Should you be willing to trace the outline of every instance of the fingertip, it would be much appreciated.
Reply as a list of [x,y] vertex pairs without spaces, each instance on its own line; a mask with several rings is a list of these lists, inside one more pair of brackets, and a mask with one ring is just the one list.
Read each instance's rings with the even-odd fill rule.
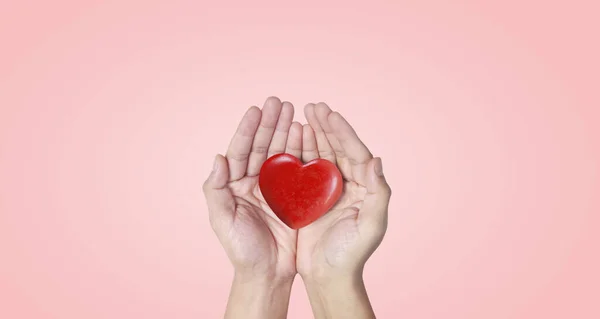
[[213,167],[212,172],[213,174],[218,171],[220,163],[219,164],[220,160],[219,155],[218,153],[214,158],[213,163]]
[[315,111],[316,117],[319,123],[324,130],[328,132],[331,130],[330,126],[328,122],[328,118],[332,111],[327,104],[323,103],[318,103],[315,107]]
[[255,106],[251,106],[247,111],[243,117],[238,127],[237,131],[240,135],[245,136],[253,136],[255,133],[260,123],[262,117],[262,113],[260,109]]
[[290,134],[294,134],[301,135],[302,133],[303,128],[302,124],[296,121],[293,121],[290,128]]
[[304,114],[307,121],[312,118],[313,113],[314,115],[314,110],[315,104],[313,103],[309,103],[305,105],[304,110]]
[[329,119],[339,118],[342,117],[340,113],[337,111],[332,111],[330,115],[329,113]]
[[375,157],[370,160],[367,164],[367,189],[369,193],[376,193],[380,191],[381,186],[387,183],[383,174],[382,161],[380,157]]
[[244,117],[246,119],[255,122],[259,123],[262,116],[262,112],[260,108],[256,106],[252,106],[248,108]]
[[214,158],[213,163],[213,167],[211,172],[211,176],[214,178],[220,174],[223,168],[223,167],[227,165],[227,161],[224,157],[219,154],[216,154]]
[[344,119],[340,113],[336,111],[334,111],[330,113],[327,118],[328,121],[332,127],[336,128],[338,125],[344,121]]
[[321,103],[316,104],[315,109],[315,113],[316,111],[317,115],[326,115],[326,117],[332,112],[331,108],[325,103],[323,102],[319,102]]
[[254,114],[259,113],[261,112],[260,108],[254,105],[252,106],[250,106],[247,111],[246,114]]
[[302,148],[302,159],[305,163],[319,157],[318,148],[316,137],[313,128],[308,124],[303,125]]
[[275,97],[270,97],[265,103],[262,110],[262,117],[261,122],[262,120],[264,126],[270,128],[275,126],[280,116],[283,109],[283,105],[279,99]]
[[[213,166],[211,171],[209,175],[204,184],[204,190],[217,189],[223,187],[224,182],[222,177],[223,173],[223,168],[226,168],[228,164],[226,158],[217,153],[213,160]],[[226,178],[225,181],[226,184]]]
[[288,133],[288,138],[285,152],[299,158],[301,157],[303,141],[302,142],[303,136],[303,125],[298,122],[294,121],[292,124]]
[[292,112],[294,111],[294,107],[292,103],[288,101],[283,101],[282,104],[282,108],[288,111],[292,111]]
[[310,124],[305,124],[302,126],[303,132],[303,136],[308,137],[310,137],[314,136],[314,131]]
[[219,163],[220,164],[224,164],[224,163],[226,164],[227,163],[227,159],[224,155],[218,154],[217,154],[215,158]]
[[309,124],[305,124],[304,126],[303,124],[303,135],[302,133],[303,149],[305,150],[312,151],[317,149],[317,143],[315,133],[311,126]]
[[286,118],[284,119],[290,122],[287,123],[291,123],[293,121],[294,115],[294,111],[295,111],[293,106],[292,103],[286,101],[282,103],[281,117],[282,117]]
[[280,99],[276,96],[270,96],[266,99],[265,104],[265,105],[270,104],[278,104],[280,105],[282,103]]

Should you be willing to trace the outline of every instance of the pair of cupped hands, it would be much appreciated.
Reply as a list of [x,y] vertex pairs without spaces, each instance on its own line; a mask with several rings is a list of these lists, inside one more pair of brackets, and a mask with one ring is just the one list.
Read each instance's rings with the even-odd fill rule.
[[[311,295],[311,291],[332,285],[355,287],[362,279],[362,271],[367,260],[379,245],[386,231],[391,190],[383,174],[381,158],[374,157],[342,115],[331,110],[325,103],[309,104],[305,106],[304,111],[308,124],[303,125],[294,121],[294,106],[288,102],[281,102],[277,97],[269,97],[261,110],[255,106],[248,109],[241,121],[230,143],[226,155],[216,155],[213,169],[203,186],[211,225],[234,267],[235,273],[234,284],[260,286],[266,286],[288,292],[296,273],[300,274],[308,289],[311,305],[322,308],[321,313],[326,311],[318,291]],[[289,153],[305,163],[318,158],[326,159],[337,165],[342,175],[344,183],[342,195],[333,208],[316,221],[298,230],[291,229],[274,214],[265,201],[258,186],[258,177],[262,164],[270,157],[280,153]],[[320,310],[314,309],[316,316]]]

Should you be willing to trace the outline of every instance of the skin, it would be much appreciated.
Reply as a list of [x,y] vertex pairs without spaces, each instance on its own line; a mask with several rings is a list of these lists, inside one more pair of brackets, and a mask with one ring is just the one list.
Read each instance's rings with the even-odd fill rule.
[[289,103],[282,103],[278,98],[268,98],[262,109],[251,107],[243,117],[225,155],[216,155],[215,165],[203,188],[207,203],[211,225],[234,267],[235,273],[226,311],[225,318],[286,318],[291,287],[296,273],[296,257],[297,231],[290,229],[277,218],[265,202],[258,187],[258,175],[261,166],[268,156],[283,152],[300,156],[302,127],[299,123],[293,123],[293,106]]
[[[300,274],[306,286],[315,318],[375,318],[362,278],[364,264],[380,243],[386,231],[388,206],[391,191],[382,173],[381,159],[374,158],[345,119],[338,113],[333,111],[324,103],[310,104],[305,107],[305,114],[309,124],[303,126],[293,120],[293,105],[273,97],[266,100],[262,111],[255,106],[249,109],[240,123],[225,156],[216,155],[214,169],[204,185],[204,191],[208,206],[211,225],[236,270],[226,311],[225,318],[286,318],[291,288],[296,273]],[[290,153],[305,162],[321,157],[336,164],[344,177],[344,191],[338,203],[320,219],[298,231],[291,230],[276,217],[265,202],[258,187],[258,173],[266,158],[282,152]]]
[[338,113],[332,111],[325,103],[309,104],[305,108],[305,115],[309,124],[303,127],[303,147],[302,160],[306,162],[316,158],[323,158],[336,164],[344,177],[344,191],[341,198],[331,210],[317,221],[299,230],[297,248],[297,269],[305,283],[315,318],[376,318],[368,298],[362,277],[363,270],[365,263],[381,242],[387,230],[388,206],[391,195],[391,190],[384,177],[380,158],[374,158],[368,148],[364,145],[348,122]]

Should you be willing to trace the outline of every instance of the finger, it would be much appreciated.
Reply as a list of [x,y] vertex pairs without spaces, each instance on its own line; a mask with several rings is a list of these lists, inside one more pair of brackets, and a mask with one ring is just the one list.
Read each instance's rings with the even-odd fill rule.
[[266,101],[262,110],[262,115],[260,123],[255,135],[249,158],[247,173],[248,176],[254,176],[258,175],[262,165],[267,158],[267,154],[282,108],[281,101],[275,97],[269,97]]
[[292,124],[294,113],[294,109],[292,104],[288,102],[282,102],[282,108],[273,137],[270,144],[267,157],[270,157],[276,154],[285,152],[286,145],[289,133],[290,128]]
[[238,180],[246,174],[249,156],[252,146],[254,138],[260,122],[262,114],[259,108],[253,105],[246,113],[242,119],[232,140],[227,151],[226,156],[228,162],[229,174],[229,180],[232,181]]
[[313,130],[310,125],[306,124],[303,127],[302,153],[302,161],[306,163],[319,157],[315,135]]
[[333,112],[325,103],[320,103],[315,106],[315,113],[318,121],[331,147],[335,154],[336,163],[345,179],[350,180],[352,179],[352,173],[350,164],[346,157],[344,150],[334,133],[328,120],[328,116]]
[[208,208],[209,214],[209,219],[213,228],[231,222],[233,219],[233,215],[235,212],[235,204],[231,193],[227,185],[229,178],[229,172],[227,159],[220,155],[215,156],[213,170],[203,185],[203,190]]
[[293,122],[290,128],[287,140],[286,148],[285,152],[294,156],[300,159],[302,155],[302,147],[303,129],[302,125],[298,122]]
[[328,121],[336,137],[340,143],[351,166],[353,180],[359,184],[365,186],[366,184],[366,165],[373,157],[371,153],[358,137],[355,131],[345,119],[337,112],[332,112],[328,117]]
[[391,189],[387,182],[383,173],[381,158],[375,158],[370,160],[367,166],[367,183],[366,187],[367,191],[364,201],[359,213],[359,217],[377,228],[383,228],[384,232],[387,225],[388,209],[391,196]]
[[317,148],[320,159],[321,158],[327,159],[333,163],[336,163],[336,159],[332,148],[330,145],[326,135],[317,118],[315,111],[315,104],[307,104],[305,107],[305,116],[308,122],[312,128],[315,134],[317,144]]

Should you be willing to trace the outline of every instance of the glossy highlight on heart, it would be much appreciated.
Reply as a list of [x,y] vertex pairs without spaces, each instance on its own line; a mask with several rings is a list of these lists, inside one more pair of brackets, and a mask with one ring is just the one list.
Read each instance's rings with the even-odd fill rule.
[[323,159],[316,159],[304,164],[297,158],[289,154],[282,153],[271,157],[262,165],[259,175],[259,187],[266,202],[282,222],[292,229],[298,229],[308,225],[318,219],[333,207],[341,195],[343,186],[343,180],[340,172],[335,164]]

